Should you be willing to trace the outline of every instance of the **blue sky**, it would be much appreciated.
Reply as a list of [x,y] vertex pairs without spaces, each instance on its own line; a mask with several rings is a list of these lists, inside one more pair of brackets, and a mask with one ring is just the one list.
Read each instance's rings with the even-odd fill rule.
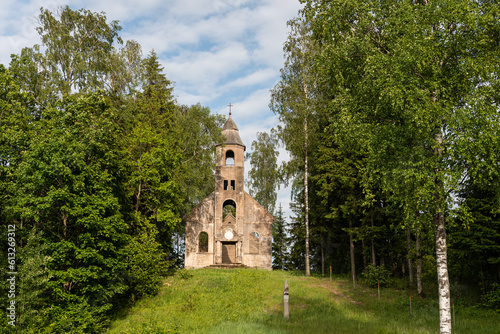
[[[269,110],[270,90],[280,79],[280,69],[283,65],[283,46],[287,33],[286,22],[296,16],[301,6],[298,0],[134,0],[90,0],[86,1],[28,0],[3,0],[0,15],[0,63],[9,64],[11,53],[19,53],[22,47],[40,43],[35,29],[41,6],[54,12],[58,7],[68,5],[73,9],[84,8],[96,12],[105,12],[109,21],[118,20],[122,27],[121,35],[124,40],[134,40],[141,44],[145,55],[154,49],[158,55],[168,78],[175,83],[174,93],[179,103],[189,105],[199,103],[210,108],[213,113],[228,114],[228,104],[233,103],[233,118],[239,128],[241,137],[249,151],[258,131],[267,131],[278,124],[278,118]],[[289,216],[289,188],[279,190],[278,198]],[[282,151],[280,160],[287,159],[286,152]],[[246,171],[251,166],[247,162]]]

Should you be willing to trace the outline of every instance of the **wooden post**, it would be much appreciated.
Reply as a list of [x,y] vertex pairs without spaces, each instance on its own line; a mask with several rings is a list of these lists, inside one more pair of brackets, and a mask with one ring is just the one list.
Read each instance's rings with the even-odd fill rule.
[[412,314],[412,309],[411,296],[411,292],[409,293],[410,307],[410,314]]
[[356,286],[355,281],[355,275],[353,272],[352,276],[353,282],[353,288],[357,287]]
[[455,311],[454,304],[454,300],[452,300],[453,315],[453,324],[454,328],[456,324],[455,321]]
[[380,301],[380,283],[378,280],[378,301]]
[[330,266],[330,281],[332,281],[332,266]]
[[283,304],[284,314],[284,318],[287,319],[289,318],[289,289],[288,284],[286,279],[283,292]]

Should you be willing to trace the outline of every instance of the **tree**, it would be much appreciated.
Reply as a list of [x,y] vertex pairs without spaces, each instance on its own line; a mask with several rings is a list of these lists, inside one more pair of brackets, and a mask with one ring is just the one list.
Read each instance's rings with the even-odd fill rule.
[[[176,109],[172,92],[171,83],[166,77],[155,53],[151,53],[143,62],[143,83],[142,92],[137,93],[136,102],[131,106],[133,110],[132,129],[124,136],[129,172],[127,186],[133,208],[133,224],[132,233],[135,239],[130,247],[142,255],[132,254],[129,265],[137,272],[135,278],[136,294],[139,296],[156,292],[153,288],[154,284],[148,281],[155,281],[157,286],[163,270],[151,271],[152,279],[148,278],[145,272],[160,261],[160,267],[167,267],[166,257],[172,252],[172,235],[180,221],[180,215],[179,208],[182,202],[179,185],[176,179],[175,173],[181,162],[181,153],[177,136]],[[154,249],[162,249],[157,258],[152,258],[148,254],[149,250],[144,245]],[[145,266],[139,271],[141,265]]]
[[460,195],[461,209],[456,218],[457,224],[450,230],[450,252],[456,263],[452,268],[460,279],[472,281],[481,286],[484,292],[488,289],[488,285],[496,281],[500,281],[500,221],[498,217],[498,179],[486,183],[469,179]]
[[270,213],[274,213],[276,201],[276,189],[279,185],[279,180],[277,160],[279,153],[277,149],[278,145],[278,137],[272,129],[271,133],[261,132],[257,133],[257,140],[252,142],[252,152],[246,154],[246,158],[250,159],[251,169],[248,173],[248,185],[250,190],[250,194]]
[[310,277],[309,232],[309,179],[310,157],[314,151],[314,144],[317,125],[317,113],[315,109],[314,100],[316,84],[314,72],[312,70],[312,57],[315,51],[315,46],[311,38],[307,22],[298,19],[288,22],[291,31],[284,47],[286,60],[281,72],[281,80],[272,90],[270,107],[279,117],[284,126],[278,128],[280,138],[291,155],[291,160],[286,167],[289,176],[297,175],[300,169],[303,173],[304,203],[305,251],[305,275]]
[[354,140],[347,142],[345,137],[342,145],[336,142],[337,134],[342,130],[338,128],[338,124],[330,124],[325,130],[318,141],[318,149],[316,155],[316,172],[313,178],[317,185],[317,193],[326,208],[326,213],[324,218],[334,220],[342,217],[349,225],[344,227],[344,231],[348,233],[349,237],[350,262],[351,276],[356,278],[355,243],[356,236],[359,234],[359,227],[355,227],[355,221],[359,220],[362,216],[362,208],[368,202],[363,192],[363,180],[366,169],[365,157],[363,153],[364,147],[358,142]]
[[177,110],[178,134],[181,151],[182,161],[177,175],[181,189],[181,193],[184,194],[184,198],[181,209],[182,216],[187,215],[191,209],[212,192],[215,172],[215,152],[214,147],[224,141],[221,129],[225,121],[223,115],[211,115],[209,108],[197,104],[190,106],[179,106]]
[[288,242],[286,224],[285,220],[283,216],[283,211],[280,203],[277,214],[276,219],[272,226],[273,240],[272,250],[273,264],[273,269],[287,269],[288,265],[288,254]]
[[356,117],[360,123],[370,124],[374,138],[371,155],[372,162],[396,174],[402,174],[410,162],[423,166],[423,172],[427,181],[424,186],[425,201],[432,196],[432,209],[434,217],[441,333],[451,333],[451,321],[445,221],[445,208],[451,194],[459,189],[459,183],[465,175],[491,175],[497,173],[495,143],[499,135],[497,105],[498,97],[498,65],[495,61],[498,50],[498,26],[495,22],[498,4],[489,2],[461,1],[430,2],[396,1],[371,2],[353,1],[346,3],[314,1],[307,1],[303,14],[309,22],[322,47],[318,62],[325,65],[319,70],[328,95],[332,97],[330,106],[338,117]]
[[118,33],[121,29],[117,21],[106,23],[106,17],[104,13],[94,13],[85,9],[71,10],[68,5],[60,9],[56,16],[50,11],[42,8],[39,18],[39,26],[37,30],[46,49],[44,57],[46,62],[45,69],[50,74],[51,80],[59,93],[66,94],[76,91],[93,91],[98,88],[104,88],[109,79],[108,75],[111,71],[112,64],[110,60],[113,52],[115,42],[122,43]]
[[104,13],[96,13],[85,9],[73,10],[67,6],[58,8],[57,14],[41,7],[39,18],[39,25],[36,29],[41,39],[42,44],[24,48],[19,55],[12,56],[11,67],[23,91],[29,93],[39,108],[49,105],[65,94],[87,92],[95,92],[100,88],[116,95],[133,95],[139,85],[139,73],[142,54],[139,43],[132,41],[127,41],[124,47],[117,50],[116,46],[124,44],[119,34],[121,28],[117,21],[108,22]]
[[124,269],[124,248],[128,242],[127,226],[123,220],[118,199],[123,182],[120,172],[123,159],[117,144],[118,132],[113,121],[116,117],[106,98],[97,93],[89,96],[68,96],[55,106],[44,109],[40,116],[40,120],[33,124],[36,135],[30,138],[21,163],[12,171],[16,183],[11,196],[6,202],[6,210],[9,214],[10,221],[21,229],[38,228],[43,234],[41,243],[47,245],[43,255],[50,257],[46,264],[50,278],[45,287],[48,291],[53,302],[49,312],[50,328],[54,331],[77,331],[85,328],[90,331],[98,331],[105,325],[108,312],[117,305],[117,299],[127,290],[122,277]]

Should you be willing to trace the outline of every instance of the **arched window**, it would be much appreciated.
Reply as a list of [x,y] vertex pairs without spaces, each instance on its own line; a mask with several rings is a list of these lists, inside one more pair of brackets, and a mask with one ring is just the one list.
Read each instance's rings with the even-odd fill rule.
[[229,149],[226,153],[225,166],[234,166],[235,162],[234,157],[234,152],[230,150]]
[[252,232],[251,234],[250,232],[249,243],[249,253],[252,254],[259,254],[259,250],[260,238],[259,234],[256,232]]
[[222,219],[224,220],[228,214],[230,214],[234,217],[236,218],[236,203],[232,200],[226,200],[223,204],[223,215]]
[[199,247],[198,252],[202,253],[203,252],[208,252],[208,233],[204,232],[201,232],[199,235]]

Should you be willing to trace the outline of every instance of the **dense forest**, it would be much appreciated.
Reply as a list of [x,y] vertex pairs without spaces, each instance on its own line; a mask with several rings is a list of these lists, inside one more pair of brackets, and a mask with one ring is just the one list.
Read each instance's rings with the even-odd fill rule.
[[[251,165],[247,185],[251,195],[278,218],[273,226],[273,268],[303,272],[307,276],[332,272],[371,284],[415,286],[420,299],[433,292],[439,299],[441,333],[451,333],[450,301],[500,309],[500,115],[497,104],[500,98],[500,5],[487,1],[308,1],[295,19],[290,21],[281,78],[271,92],[270,110],[280,117],[280,125],[269,133],[259,133],[246,157]],[[64,7],[55,13],[42,9],[39,17],[41,44],[25,48],[7,64],[0,66],[0,245],[9,252],[1,252],[0,265],[2,291],[0,303],[8,315],[10,278],[15,279],[16,327],[9,326],[9,317],[2,317],[0,333],[22,332],[27,333],[101,333],[113,316],[142,297],[157,294],[163,277],[182,267],[183,215],[213,190],[214,144],[222,142],[221,129],[224,119],[201,105],[179,105],[174,98],[173,88],[153,50],[145,55],[138,42],[121,40],[119,22],[107,20],[104,14]],[[291,184],[293,217],[285,217],[276,197],[277,186]],[[286,149],[292,159],[278,166],[279,149]]]

